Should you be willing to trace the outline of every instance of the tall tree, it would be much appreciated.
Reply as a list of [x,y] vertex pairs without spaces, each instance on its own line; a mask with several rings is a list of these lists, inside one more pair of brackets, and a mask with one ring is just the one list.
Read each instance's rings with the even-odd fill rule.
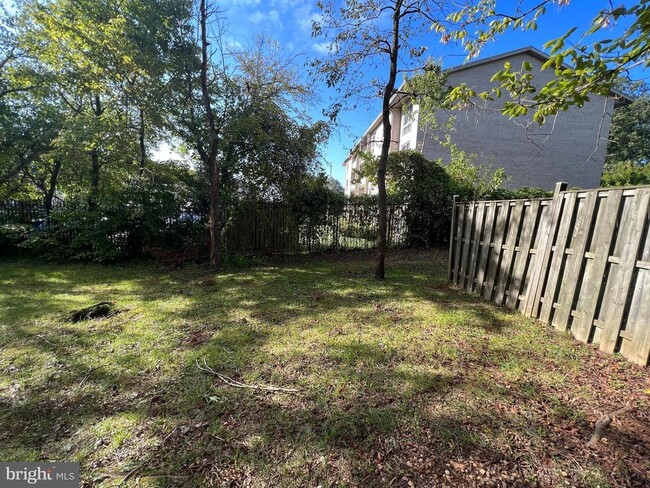
[[[377,169],[378,199],[378,247],[375,274],[376,279],[384,279],[387,229],[386,165],[391,142],[391,104],[395,101],[397,77],[400,72],[410,71],[427,49],[422,46],[413,45],[412,40],[428,29],[432,22],[445,18],[444,2],[419,0],[347,0],[342,7],[336,2],[320,3],[323,14],[322,19],[314,23],[313,33],[329,41],[329,53],[324,58],[313,63],[316,72],[326,80],[328,86],[337,88],[340,95],[330,108],[330,116],[335,118],[342,108],[356,108],[354,100],[361,101],[380,92],[382,103],[382,131],[381,152]],[[371,65],[387,67],[377,79],[368,79],[363,73],[364,68]]]
[[[221,241],[222,215],[222,149],[223,130],[239,100],[239,95],[231,75],[232,68],[229,64],[224,46],[224,19],[221,11],[208,6],[206,0],[199,0],[198,4],[189,3],[191,17],[181,16],[174,19],[176,33],[169,56],[171,70],[164,97],[168,130],[183,141],[199,162],[208,179],[208,193],[210,248],[210,262],[213,267],[220,267],[222,256]],[[198,37],[195,31],[198,24]]]
[[631,83],[625,83],[617,85],[623,92],[637,97],[631,104],[622,106],[616,109],[613,114],[605,162],[605,170],[610,171],[620,164],[628,164],[643,166],[650,164],[650,87],[644,82]]
[[167,77],[168,54],[174,33],[172,19],[183,15],[186,0],[127,0],[117,3],[104,0],[27,0],[20,11],[19,42],[24,52],[46,77],[51,98],[58,97],[69,114],[56,144],[66,156],[62,174],[68,173],[65,166],[74,163],[76,175],[86,175],[85,191],[90,207],[96,208],[102,186],[119,180],[110,181],[112,171],[102,177],[103,169],[112,166],[122,172],[134,164],[142,175],[147,157],[147,145],[155,138],[147,136],[147,127],[160,127],[162,123],[160,96]]
[[296,56],[286,56],[279,44],[267,38],[258,37],[252,46],[234,53],[234,59],[237,69],[234,80],[242,90],[237,112],[227,124],[225,142],[225,163],[236,187],[226,189],[249,198],[286,199],[303,183],[306,175],[315,174],[320,170],[319,145],[329,137],[329,126],[322,121],[314,122],[304,111],[305,107],[313,102],[313,92],[306,83],[301,81]]

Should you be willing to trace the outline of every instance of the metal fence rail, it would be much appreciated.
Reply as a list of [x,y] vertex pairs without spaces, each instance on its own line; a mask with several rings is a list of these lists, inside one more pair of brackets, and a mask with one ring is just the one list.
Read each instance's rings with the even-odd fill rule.
[[[224,247],[227,253],[257,255],[288,255],[332,251],[373,249],[377,246],[378,217],[377,205],[373,203],[347,203],[330,207],[327,211],[314,214],[302,212],[283,202],[244,202],[225,215],[222,231]],[[391,203],[388,207],[388,246],[394,248],[424,246],[437,242],[445,242],[448,234],[446,229],[436,227],[435,218],[425,211],[408,209],[406,205]],[[188,241],[207,245],[207,233],[208,217],[200,210],[176,209],[167,215],[158,217],[156,245],[177,247]],[[57,227],[74,238],[74,222],[60,218],[66,207],[59,202],[49,219],[41,202],[0,202],[0,224],[23,224],[31,233]],[[126,204],[121,207],[103,208],[89,216],[107,241],[119,247],[137,247],[142,225],[137,216],[143,213]],[[69,209],[84,210],[77,204],[72,204]]]

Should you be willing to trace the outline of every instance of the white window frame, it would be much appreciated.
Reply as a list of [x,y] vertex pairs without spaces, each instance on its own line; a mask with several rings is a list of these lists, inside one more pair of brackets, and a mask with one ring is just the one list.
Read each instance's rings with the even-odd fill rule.
[[402,134],[407,134],[411,130],[413,123],[414,119],[413,108],[413,103],[409,103],[404,105],[402,111]]

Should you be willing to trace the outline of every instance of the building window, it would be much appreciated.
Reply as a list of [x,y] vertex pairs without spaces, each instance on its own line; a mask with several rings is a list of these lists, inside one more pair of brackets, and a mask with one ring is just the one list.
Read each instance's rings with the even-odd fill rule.
[[402,151],[410,149],[410,141],[408,141],[401,145],[400,151],[401,149]]
[[406,134],[411,131],[413,120],[413,106],[410,102],[409,104],[403,106],[402,113],[402,134]]

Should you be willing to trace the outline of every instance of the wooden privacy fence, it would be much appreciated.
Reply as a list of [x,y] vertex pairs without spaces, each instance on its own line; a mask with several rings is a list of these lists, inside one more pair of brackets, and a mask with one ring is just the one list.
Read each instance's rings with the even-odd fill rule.
[[453,209],[449,263],[449,281],[468,291],[541,321],[563,331],[568,329],[580,341],[599,344],[600,349],[609,353],[618,352],[637,364],[648,365],[650,353],[650,186],[627,188],[566,191],[566,184],[558,183],[553,198],[498,201],[454,202]]

